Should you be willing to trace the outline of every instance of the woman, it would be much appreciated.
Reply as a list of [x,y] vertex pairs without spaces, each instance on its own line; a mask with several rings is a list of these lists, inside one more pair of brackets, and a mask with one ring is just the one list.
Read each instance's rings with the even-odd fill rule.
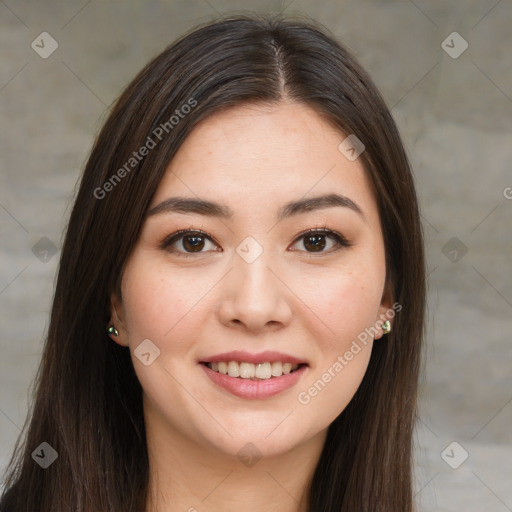
[[424,319],[425,279],[422,233],[412,173],[394,122],[373,82],[348,51],[310,22],[238,16],[197,28],[165,50],[142,70],[117,101],[94,146],[81,181],[63,247],[50,324],[26,435],[12,458],[0,507],[2,512],[41,511],[258,511],[412,511],[411,450]]

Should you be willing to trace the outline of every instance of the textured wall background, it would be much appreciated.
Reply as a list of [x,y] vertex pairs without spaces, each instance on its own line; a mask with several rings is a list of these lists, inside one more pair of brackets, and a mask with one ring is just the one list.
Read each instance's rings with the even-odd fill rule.
[[413,164],[422,208],[429,263],[429,311],[427,344],[421,391],[421,417],[417,431],[417,498],[420,511],[512,511],[512,435],[512,349],[509,341],[512,324],[512,57],[512,0],[304,1],[227,0],[127,1],[93,0],[28,1],[0,0],[0,131],[0,330],[0,465],[4,468],[26,416],[29,388],[38,365],[49,312],[61,240],[79,173],[106,111],[126,83],[151,58],[185,30],[224,14],[249,10],[306,14],[320,21],[355,52],[380,87],[398,123]]

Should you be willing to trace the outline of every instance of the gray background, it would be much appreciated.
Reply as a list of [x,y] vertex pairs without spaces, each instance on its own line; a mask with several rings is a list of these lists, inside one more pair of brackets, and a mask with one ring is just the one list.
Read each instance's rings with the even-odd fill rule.
[[[110,104],[125,85],[145,63],[185,30],[228,13],[250,10],[306,14],[319,20],[356,54],[381,89],[399,125],[415,171],[426,236],[429,273],[428,335],[421,389],[421,414],[416,437],[416,496],[420,511],[512,511],[512,402],[512,352],[509,340],[512,323],[512,247],[510,231],[512,224],[512,58],[512,0],[452,1],[265,1],[192,0],[168,1],[28,1],[0,0],[0,109],[1,113],[0,160],[0,354],[0,467],[4,467],[25,419],[30,387],[40,358],[54,284],[59,249],[79,173]],[[45,60],[31,47],[32,40],[42,46],[40,35],[45,30],[58,42],[58,49]],[[451,35],[455,31],[469,44],[467,50],[453,59],[463,48],[463,41]]]

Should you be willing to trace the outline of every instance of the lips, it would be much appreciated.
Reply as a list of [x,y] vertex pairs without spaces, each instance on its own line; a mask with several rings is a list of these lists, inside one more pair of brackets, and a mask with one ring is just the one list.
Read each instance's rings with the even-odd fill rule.
[[[215,385],[236,396],[247,399],[265,399],[276,395],[294,386],[309,371],[309,362],[299,357],[276,351],[267,351],[256,353],[251,353],[244,351],[231,351],[201,358],[197,361],[207,376]],[[212,366],[219,370],[219,364],[224,367],[232,366],[231,370],[232,375],[213,370]],[[261,367],[256,371],[255,377],[247,378],[251,375],[241,375],[255,366]],[[268,375],[268,367],[272,367],[272,375]],[[257,377],[260,371],[266,374]],[[239,368],[237,372],[234,367]],[[278,371],[281,367],[282,371]]]
[[304,364],[293,372],[278,377],[265,380],[255,379],[245,379],[237,377],[233,377],[215,372],[204,363],[198,365],[215,386],[227,392],[240,398],[258,400],[270,398],[294,387],[302,379],[309,369],[308,365]]
[[254,354],[244,351],[232,351],[230,352],[213,355],[202,358],[197,362],[204,363],[202,364],[217,362],[227,362],[231,361],[244,362],[255,364],[260,364],[268,362],[271,363],[275,362],[288,363],[300,365],[308,365],[306,360],[285,353],[274,351],[266,351]]

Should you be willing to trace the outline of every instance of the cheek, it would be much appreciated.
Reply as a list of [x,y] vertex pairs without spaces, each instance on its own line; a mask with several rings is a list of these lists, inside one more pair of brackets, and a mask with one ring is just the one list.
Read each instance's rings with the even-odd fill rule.
[[179,272],[174,273],[171,279],[161,266],[145,263],[143,257],[134,260],[127,270],[124,277],[123,297],[124,311],[126,319],[126,327],[129,338],[129,342],[133,349],[138,340],[150,339],[162,350],[172,347],[172,352],[180,352],[183,347],[177,342],[176,332],[186,324],[187,317],[193,314],[194,305],[198,303],[205,292],[196,280],[191,279]]
[[309,316],[311,325],[315,324],[317,348],[319,352],[318,364],[312,370],[311,376],[297,395],[298,402],[304,407],[304,415],[314,415],[320,423],[329,424],[343,411],[352,399],[365,375],[370,358],[373,344],[368,329],[374,326],[377,319],[385,277],[385,269],[374,256],[365,258],[360,254],[347,261],[346,266],[317,274],[316,279],[308,281],[316,283],[314,288],[303,288],[303,292],[307,295],[306,303],[314,305],[312,309],[314,314]]
[[323,281],[317,281],[318,286],[315,293],[310,293],[308,300],[314,305],[314,315],[310,316],[311,322],[315,323],[316,339],[318,354],[317,363],[312,369],[310,377],[296,396],[307,418],[315,417],[318,423],[328,425],[343,411],[352,399],[365,375],[372,351],[372,337],[367,334],[365,330],[374,325],[380,302],[381,290],[370,282],[375,277],[368,272],[357,272],[342,274],[338,272]]
[[373,267],[362,267],[345,272],[337,270],[327,273],[319,274],[313,281],[314,287],[309,286],[303,290],[304,302],[312,305],[311,309],[314,314],[311,318],[318,323],[319,331],[323,331],[324,335],[319,340],[321,350],[326,353],[333,351],[344,351],[344,347],[354,339],[363,331],[375,323],[380,305],[382,292],[381,282],[385,278],[377,273]]

